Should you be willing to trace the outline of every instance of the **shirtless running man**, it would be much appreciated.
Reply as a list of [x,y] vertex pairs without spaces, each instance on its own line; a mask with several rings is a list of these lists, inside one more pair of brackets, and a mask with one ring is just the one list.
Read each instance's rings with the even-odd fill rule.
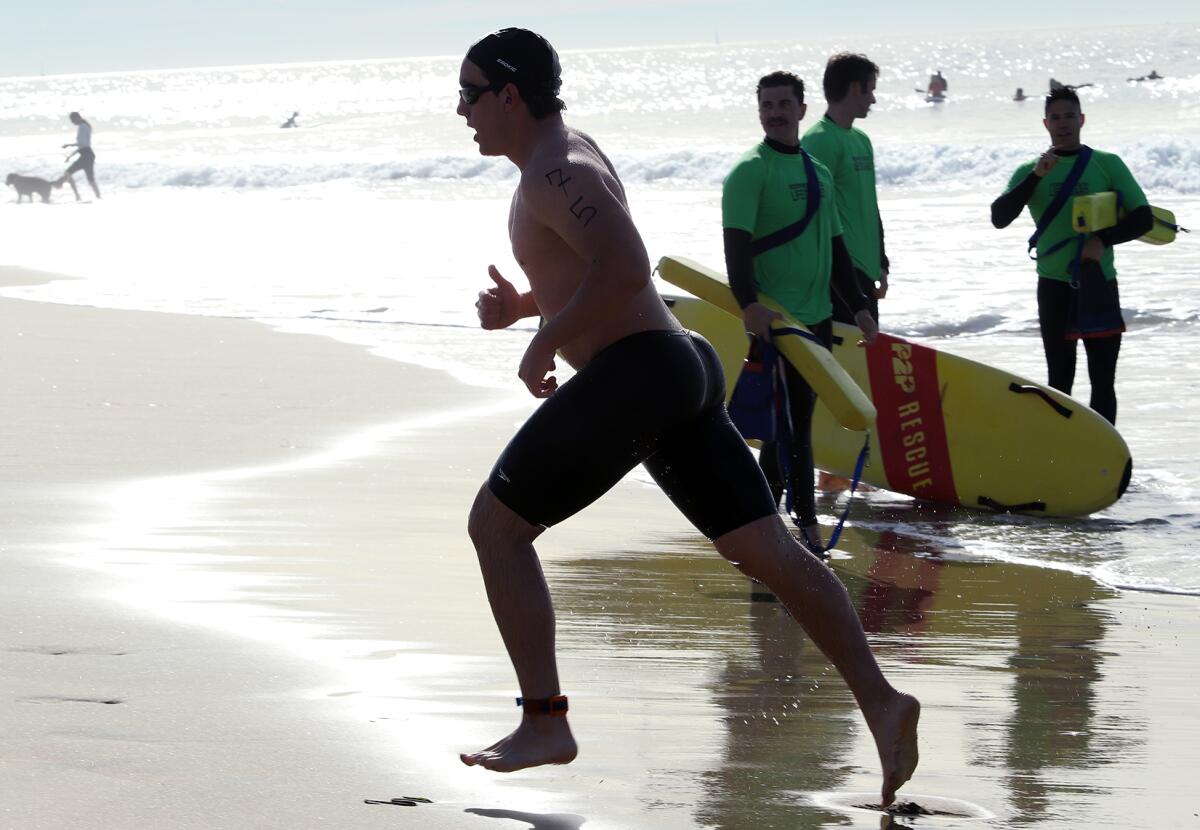
[[[546,399],[503,451],[470,511],[469,526],[492,610],[520,684],[523,716],[516,730],[489,747],[460,757],[465,764],[502,772],[573,761],[577,752],[555,663],[555,611],[532,543],[545,530],[595,501],[641,462],[680,509],[734,566],[770,587],[847,681],[874,737],[883,770],[882,805],[890,805],[917,765],[918,700],[893,688],[880,672],[847,593],[833,573],[788,533],[752,454],[727,417],[720,363],[705,340],[681,329],[652,286],[647,252],[629,214],[624,190],[611,164],[591,138],[563,124],[558,55],[546,40],[527,30],[510,28],[488,35],[472,46],[461,66],[459,113],[474,132],[482,156],[506,156],[522,171],[508,219],[512,249],[533,290],[521,294],[491,265],[494,287],[482,292],[477,305],[482,328],[500,330],[527,316],[546,318],[521,359],[518,375],[534,396]],[[556,351],[579,370],[560,390],[552,373]]]

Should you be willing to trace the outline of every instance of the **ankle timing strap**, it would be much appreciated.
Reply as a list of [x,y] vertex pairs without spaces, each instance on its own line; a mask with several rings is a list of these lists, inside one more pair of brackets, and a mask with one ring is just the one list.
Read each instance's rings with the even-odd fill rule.
[[524,713],[530,715],[540,715],[563,716],[568,712],[568,698],[563,695],[556,695],[548,698],[538,699],[516,698],[516,705],[522,708]]

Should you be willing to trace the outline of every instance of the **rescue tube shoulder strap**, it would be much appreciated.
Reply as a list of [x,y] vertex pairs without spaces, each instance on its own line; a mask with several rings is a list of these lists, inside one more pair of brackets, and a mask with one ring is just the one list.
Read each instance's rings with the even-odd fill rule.
[[806,177],[806,207],[804,215],[800,220],[755,240],[751,244],[752,255],[757,256],[796,239],[804,233],[819,208],[822,194],[821,188],[811,156],[801,147],[799,151],[804,164]]
[[[1080,150],[1067,177],[1038,222],[1034,233],[1029,237],[1027,250],[1031,259],[1037,259],[1035,249],[1041,236],[1065,205],[1082,176],[1093,154],[1092,148],[1082,144]],[[1075,240],[1069,237],[1058,242],[1045,252],[1047,256]]]

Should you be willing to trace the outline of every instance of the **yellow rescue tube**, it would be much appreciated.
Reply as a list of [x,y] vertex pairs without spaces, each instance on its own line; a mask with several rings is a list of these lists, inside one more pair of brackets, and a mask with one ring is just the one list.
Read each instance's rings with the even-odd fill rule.
[[[1118,221],[1117,194],[1111,191],[1085,196],[1077,196],[1073,201],[1072,227],[1079,233],[1092,232],[1115,225]],[[1151,211],[1155,218],[1153,228],[1138,240],[1157,245],[1167,244],[1175,240],[1179,228],[1172,211],[1151,205]]]
[[[875,406],[863,391],[824,347],[806,338],[797,336],[776,337],[775,344],[779,351],[805,379],[839,424],[849,430],[863,431],[868,429],[876,417]],[[657,272],[668,282],[740,319],[741,310],[723,275],[685,258],[666,256],[658,262]],[[783,314],[783,319],[773,322],[773,329],[794,328],[808,330],[785,313],[782,307],[763,294],[758,299],[768,307]],[[747,351],[742,347],[741,356]]]

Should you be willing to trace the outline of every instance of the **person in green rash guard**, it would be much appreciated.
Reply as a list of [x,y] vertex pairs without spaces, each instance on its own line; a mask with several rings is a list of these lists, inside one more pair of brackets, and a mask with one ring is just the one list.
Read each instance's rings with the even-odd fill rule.
[[[874,318],[878,322],[878,300],[885,297],[888,289],[889,265],[884,249],[883,232],[877,200],[873,145],[865,132],[853,126],[855,120],[867,117],[871,105],[875,103],[874,91],[880,68],[862,54],[841,53],[830,57],[822,80],[828,107],[823,118],[807,130],[801,140],[801,146],[830,171],[835,185],[837,209],[846,243],[860,284]],[[834,296],[834,321],[854,323],[850,310]]]
[[[722,200],[725,257],[730,286],[741,307],[746,331],[757,338],[769,339],[771,320],[781,316],[758,302],[758,291],[774,299],[830,349],[832,341],[831,281],[854,315],[867,343],[873,341],[878,329],[858,284],[836,207],[834,182],[827,168],[800,147],[799,124],[805,113],[803,81],[789,72],[775,72],[760,79],[757,89],[760,122],[765,134],[764,140],[743,155],[725,179]],[[815,398],[809,386],[792,366],[784,362],[792,430],[792,446],[784,449],[788,455],[796,521],[811,548],[824,549],[814,508],[811,421]],[[777,501],[783,489],[778,446],[769,441],[763,445],[759,460]],[[809,198],[816,195],[820,201],[809,211]],[[807,218],[799,235],[793,234]]]
[[[874,320],[879,323],[879,302],[888,291],[889,264],[884,248],[884,238],[877,200],[873,146],[865,132],[853,126],[855,119],[866,118],[875,99],[874,92],[880,68],[862,54],[838,53],[828,60],[823,79],[823,86],[827,107],[825,115],[804,134],[800,145],[829,169],[835,185],[837,210],[858,283]],[[850,490],[852,481],[820,470],[817,487],[825,493]],[[833,292],[833,320],[853,325],[853,311]]]
[[[1078,339],[1084,340],[1092,391],[1089,406],[1114,424],[1116,419],[1115,373],[1124,325],[1121,319],[1113,246],[1142,236],[1153,227],[1154,219],[1145,195],[1122,160],[1113,154],[1087,148],[1079,140],[1085,119],[1078,96],[1072,89],[1058,88],[1046,97],[1043,123],[1051,138],[1052,146],[1037,159],[1022,164],[1011,177],[1007,191],[991,204],[993,226],[1003,229],[1013,222],[1026,206],[1041,232],[1036,235],[1039,321],[1051,387],[1070,394],[1074,379]],[[1115,225],[1082,237],[1071,225],[1072,197],[1111,191],[1118,193],[1124,216]],[[1087,162],[1072,191],[1053,216],[1041,225],[1079,160]],[[1090,326],[1083,321],[1082,313],[1106,323]]]

